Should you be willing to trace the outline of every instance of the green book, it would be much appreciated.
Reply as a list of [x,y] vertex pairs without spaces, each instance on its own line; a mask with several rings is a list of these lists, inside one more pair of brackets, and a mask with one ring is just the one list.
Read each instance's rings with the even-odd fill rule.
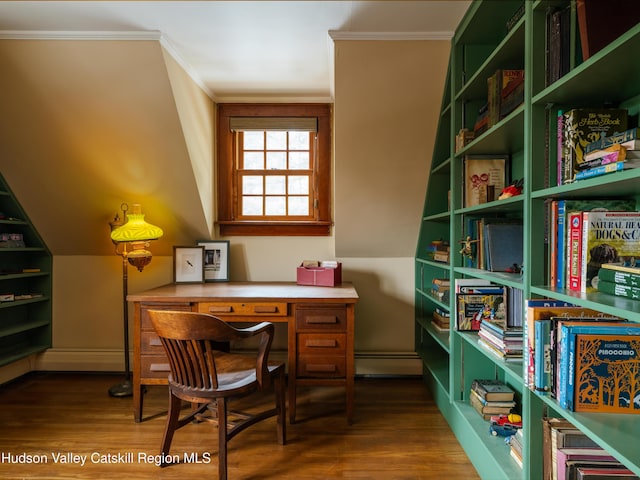
[[603,281],[633,287],[640,287],[640,269],[636,269],[639,273],[632,273],[627,271],[619,270],[612,268],[608,268],[604,267],[599,269],[598,275],[599,281]]
[[614,283],[606,281],[600,279],[598,283],[598,291],[609,294],[628,298],[633,299],[640,299],[640,287],[626,285],[618,283]]

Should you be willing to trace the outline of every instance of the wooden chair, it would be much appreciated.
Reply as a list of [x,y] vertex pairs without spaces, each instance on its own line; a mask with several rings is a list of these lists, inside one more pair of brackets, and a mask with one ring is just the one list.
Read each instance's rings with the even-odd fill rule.
[[[218,424],[219,479],[227,479],[227,443],[236,435],[251,425],[277,415],[277,437],[280,444],[284,445],[286,441],[285,371],[283,363],[268,362],[268,358],[275,328],[272,323],[264,322],[248,328],[238,329],[212,315],[190,312],[151,310],[149,314],[154,327],[162,342],[170,363],[169,388],[169,410],[161,450],[163,457],[168,456],[174,432],[194,420],[211,420]],[[275,392],[275,408],[251,414],[241,413],[228,414],[228,400],[232,397],[237,398],[267,389],[272,385]],[[220,351],[221,342],[237,342],[255,336],[259,337],[258,353],[252,356]],[[192,411],[180,419],[181,401],[192,402]],[[206,409],[210,414],[209,418],[202,414]]]

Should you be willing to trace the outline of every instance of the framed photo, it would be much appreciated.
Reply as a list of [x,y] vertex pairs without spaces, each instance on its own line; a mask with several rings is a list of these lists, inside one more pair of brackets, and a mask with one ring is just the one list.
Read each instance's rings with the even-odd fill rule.
[[202,283],[204,280],[204,246],[173,246],[174,258],[174,283]]
[[204,282],[229,281],[229,241],[221,240],[203,241],[197,243],[204,248]]
[[463,174],[463,207],[470,207],[497,200],[501,192],[507,185],[509,155],[468,155],[464,157]]

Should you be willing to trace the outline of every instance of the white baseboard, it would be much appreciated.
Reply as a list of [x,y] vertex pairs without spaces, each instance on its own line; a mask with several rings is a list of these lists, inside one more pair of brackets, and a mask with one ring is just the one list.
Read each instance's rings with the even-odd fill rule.
[[[31,371],[75,371],[116,372],[124,370],[124,359],[121,351],[113,350],[65,349],[53,348],[42,353],[0,368],[0,384]],[[387,376],[422,375],[422,365],[418,356],[412,352],[356,352],[355,359],[356,375]],[[286,351],[275,351],[271,353],[273,359],[286,361]]]

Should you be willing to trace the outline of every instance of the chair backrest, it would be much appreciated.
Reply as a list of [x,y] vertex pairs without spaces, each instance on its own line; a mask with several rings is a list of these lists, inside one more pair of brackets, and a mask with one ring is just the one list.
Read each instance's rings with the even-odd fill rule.
[[214,390],[218,388],[218,369],[224,371],[224,365],[217,365],[216,361],[218,357],[223,357],[221,343],[242,340],[258,334],[262,335],[256,358],[256,377],[261,386],[267,375],[267,361],[274,330],[273,325],[265,323],[253,328],[237,329],[219,318],[208,314],[193,312],[158,310],[150,310],[149,315],[153,325],[166,351],[170,366],[172,379],[176,383],[196,389]]

